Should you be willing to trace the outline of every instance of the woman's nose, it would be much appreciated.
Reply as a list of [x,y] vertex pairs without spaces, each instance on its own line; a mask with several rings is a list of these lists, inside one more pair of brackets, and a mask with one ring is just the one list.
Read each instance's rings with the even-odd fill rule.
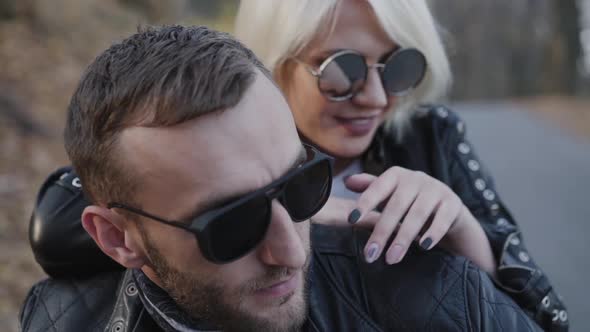
[[379,69],[374,67],[369,67],[365,84],[355,95],[352,100],[356,104],[364,108],[373,109],[383,108],[387,106],[388,102],[388,96],[383,86]]
[[287,212],[281,204],[274,200],[272,203],[272,214],[270,224],[264,239],[258,249],[258,254],[260,258],[265,264],[269,265],[299,269],[304,266],[308,253],[309,239],[309,222],[294,223]]

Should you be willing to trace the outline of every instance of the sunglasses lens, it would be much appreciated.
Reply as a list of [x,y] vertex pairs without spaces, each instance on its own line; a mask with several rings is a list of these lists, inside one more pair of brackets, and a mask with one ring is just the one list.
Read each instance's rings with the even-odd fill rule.
[[424,76],[426,71],[427,65],[425,57],[421,52],[415,49],[405,49],[396,53],[387,61],[382,73],[384,87],[389,94],[401,94],[415,87],[420,83]]
[[284,195],[284,207],[288,210],[291,217],[296,221],[302,221],[311,217],[321,209],[329,197],[331,188],[331,166],[329,160],[324,160],[308,168],[290,179],[285,188]]
[[336,98],[349,96],[353,94],[361,88],[365,81],[367,73],[367,68],[364,60],[360,55],[349,53],[345,53],[335,57],[323,68],[322,73],[319,79],[319,88],[322,93],[330,97]]
[[208,230],[210,238],[210,246],[211,252],[215,259],[220,262],[229,262],[242,256],[254,248],[264,238],[270,219],[270,207],[265,197],[260,196],[246,202],[227,212],[209,224]]

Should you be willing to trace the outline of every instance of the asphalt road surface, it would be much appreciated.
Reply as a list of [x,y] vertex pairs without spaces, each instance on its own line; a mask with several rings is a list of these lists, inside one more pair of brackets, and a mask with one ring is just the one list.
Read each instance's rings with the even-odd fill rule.
[[481,159],[495,177],[498,193],[510,210],[522,229],[526,245],[536,262],[544,269],[568,307],[571,331],[590,331],[590,202],[590,140],[573,136],[520,106],[508,103],[463,103],[454,105],[453,109],[459,112],[467,126],[467,135]]

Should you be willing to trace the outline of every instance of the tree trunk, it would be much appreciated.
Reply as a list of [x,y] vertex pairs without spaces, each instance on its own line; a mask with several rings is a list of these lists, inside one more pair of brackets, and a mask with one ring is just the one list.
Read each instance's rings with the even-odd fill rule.
[[574,0],[518,0],[472,1],[468,0],[434,1],[430,2],[435,18],[448,33],[445,38],[455,78],[455,84],[451,96],[456,99],[497,98],[542,94],[575,94],[579,74],[577,64],[580,54],[578,9]]

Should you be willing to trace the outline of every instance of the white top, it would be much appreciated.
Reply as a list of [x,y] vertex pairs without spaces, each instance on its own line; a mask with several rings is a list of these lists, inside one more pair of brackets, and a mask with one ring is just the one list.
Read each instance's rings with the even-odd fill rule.
[[331,195],[335,197],[356,200],[360,195],[360,193],[353,192],[346,187],[343,180],[346,176],[362,173],[361,163],[360,159],[356,159],[345,169],[338,174],[333,176]]

